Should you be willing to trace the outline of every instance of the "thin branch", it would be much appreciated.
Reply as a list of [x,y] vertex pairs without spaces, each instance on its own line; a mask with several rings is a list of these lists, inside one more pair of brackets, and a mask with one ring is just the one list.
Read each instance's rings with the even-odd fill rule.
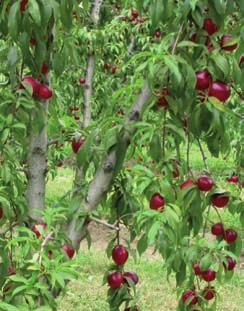
[[199,138],[196,138],[198,143],[199,147],[202,157],[204,164],[205,169],[208,173],[209,171],[208,165],[206,159],[207,161],[207,158],[205,154]]
[[165,148],[166,138],[166,134],[167,118],[167,108],[165,108],[164,111],[163,126],[163,156],[165,159]]
[[41,245],[39,259],[39,264],[41,264],[42,258],[42,254],[47,243],[53,238],[54,232],[52,231],[48,233],[43,241]]
[[116,231],[120,230],[118,227],[108,223],[105,221],[92,216],[89,216],[88,220],[89,219],[91,221],[93,221],[97,223],[105,226],[113,230],[117,230]]
[[178,34],[174,43],[172,50],[172,55],[174,55],[176,51],[177,46],[181,36],[182,32],[183,32],[183,28],[184,24],[182,23],[179,29]]
[[188,175],[190,173],[193,178],[193,174],[190,167],[190,133],[188,129],[187,130],[187,155],[186,153],[187,161],[187,169],[188,173],[187,171]]
[[204,226],[203,231],[203,237],[205,237],[207,226],[207,224],[208,220],[211,207],[211,205],[209,205],[207,213],[207,215]]

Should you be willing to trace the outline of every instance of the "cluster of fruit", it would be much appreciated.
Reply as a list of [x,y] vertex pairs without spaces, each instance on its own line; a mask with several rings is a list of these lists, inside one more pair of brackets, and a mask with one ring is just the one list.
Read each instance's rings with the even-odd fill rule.
[[[124,284],[128,289],[129,290],[131,286],[135,286],[138,283],[139,279],[136,273],[132,271],[123,272],[123,265],[127,262],[129,255],[127,249],[122,245],[118,245],[113,248],[112,253],[112,258],[114,262],[117,266],[118,267],[117,271],[110,271],[107,277],[107,282],[110,288],[114,289],[118,289],[119,288]],[[123,311],[138,311],[138,307],[136,306],[132,306],[134,307],[128,307]]]
[[[22,82],[29,84],[32,88],[32,96],[40,100],[47,100],[51,98],[53,94],[51,89],[50,89],[48,85],[40,83],[39,81],[30,76],[25,76],[24,78],[23,76]],[[19,87],[19,89],[25,89],[25,87],[22,83]]]

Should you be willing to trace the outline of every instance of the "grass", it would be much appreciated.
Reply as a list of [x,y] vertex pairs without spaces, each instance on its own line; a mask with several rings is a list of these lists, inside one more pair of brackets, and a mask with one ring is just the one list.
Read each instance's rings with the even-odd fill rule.
[[[59,306],[58,311],[74,310],[77,311],[109,311],[109,307],[106,301],[107,286],[102,284],[104,272],[108,269],[110,263],[101,247],[99,249],[92,247],[90,251],[86,249],[81,250],[76,259],[79,263],[79,278],[71,282],[68,287],[65,295],[58,300]],[[177,300],[175,286],[173,277],[169,284],[166,280],[166,275],[163,260],[145,255],[137,263],[130,259],[127,265],[128,270],[132,270],[137,272],[140,278],[138,288],[141,296],[140,303],[140,311],[150,311],[154,310],[161,311],[165,311],[176,310]],[[223,285],[216,283],[216,287],[219,293],[218,311],[240,311],[244,310],[244,281],[243,272],[239,271],[235,275],[232,280]],[[62,197],[66,191],[72,188],[73,173],[70,168],[61,168],[55,180],[49,180],[47,190],[47,203],[55,201]],[[226,186],[225,177],[231,174],[234,166],[233,157],[227,160],[220,158],[212,158],[206,150],[209,167],[215,181],[223,187],[232,187],[233,185]],[[194,146],[190,158],[191,165],[196,172],[201,172],[203,168],[201,155],[196,146]],[[229,226],[240,228],[239,216],[232,215],[226,210],[221,211],[224,222]],[[212,216],[214,221],[219,221],[213,211]]]
[[[71,309],[77,311],[109,311],[109,307],[106,301],[106,297],[107,285],[102,286],[103,274],[108,268],[110,262],[105,256],[104,252],[93,249],[90,251],[82,251],[78,258],[80,265],[79,280],[72,282],[68,287],[66,295],[59,299],[59,311],[67,310]],[[176,310],[177,300],[173,278],[169,284],[166,280],[166,275],[162,259],[154,259],[142,258],[136,263],[130,259],[126,266],[129,270],[136,271],[140,277],[140,281],[138,284],[138,288],[141,295],[140,304],[140,311],[150,311],[154,310],[161,311],[165,311]],[[238,272],[233,279],[223,286],[215,281],[215,285],[219,292],[218,311],[241,311],[244,304],[244,278]]]

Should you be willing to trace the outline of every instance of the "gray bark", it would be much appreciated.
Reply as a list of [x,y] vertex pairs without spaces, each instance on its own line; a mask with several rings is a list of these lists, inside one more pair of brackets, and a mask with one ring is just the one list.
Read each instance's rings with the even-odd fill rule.
[[[114,172],[113,169],[115,166],[117,160],[115,148],[113,148],[105,157],[102,162],[88,188],[86,196],[81,203],[80,210],[90,212],[94,211],[97,207],[106,193],[107,193],[110,187],[113,177]],[[139,96],[135,102],[130,112],[125,120],[125,126],[131,124],[139,119],[141,114],[142,108],[145,103],[149,98],[151,94],[149,87],[146,81],[143,87]],[[68,235],[74,247],[78,246],[81,240],[84,235],[84,228],[77,231],[77,226],[79,219],[73,218],[70,223],[68,229]],[[128,144],[129,139],[132,134],[136,131],[132,128],[128,133],[124,135],[122,139]]]
[[48,103],[43,103],[44,109],[44,126],[40,133],[36,134],[33,128],[33,124],[30,125],[30,129],[29,138],[30,139],[29,146],[27,161],[27,176],[28,180],[26,197],[27,201],[28,211],[29,209],[29,216],[33,219],[38,220],[42,217],[34,211],[34,209],[43,210],[45,205],[45,180],[47,169],[47,164],[46,160],[47,154],[47,121],[48,107]]

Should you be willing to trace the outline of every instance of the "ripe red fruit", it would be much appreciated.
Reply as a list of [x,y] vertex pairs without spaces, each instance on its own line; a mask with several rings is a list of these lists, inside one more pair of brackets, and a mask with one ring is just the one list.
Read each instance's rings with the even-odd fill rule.
[[227,195],[221,194],[213,194],[211,198],[211,201],[213,205],[219,208],[222,208],[227,205],[229,201],[229,197]]
[[34,38],[30,38],[30,40],[29,41],[31,45],[35,46],[37,44],[37,40]]
[[80,77],[79,82],[81,85],[86,83],[86,79],[84,77]]
[[28,4],[28,0],[21,0],[19,8],[21,12],[25,11],[26,5]]
[[216,236],[223,236],[224,232],[224,227],[222,223],[217,223],[213,225],[212,224],[211,230],[212,234]]
[[117,265],[121,265],[125,264],[125,263],[127,260],[129,255],[127,250],[124,246],[120,245],[118,245],[114,247],[112,251],[112,257],[114,261]]
[[215,295],[215,291],[214,287],[205,287],[203,291],[203,296],[206,300],[210,300],[213,299]]
[[203,90],[208,89],[212,79],[210,74],[207,69],[196,72],[196,87],[195,85],[196,90]]
[[51,98],[53,94],[49,87],[47,86],[49,85],[43,84],[39,86],[38,94],[39,98],[43,100],[47,100]]
[[38,239],[41,235],[40,231],[39,233],[39,228],[37,227],[42,227],[44,231],[45,227],[46,229],[47,224],[44,222],[40,222],[36,223],[35,225],[33,225],[31,229],[32,231],[36,236]]
[[109,64],[105,63],[103,66],[105,70],[109,70],[110,67]]
[[80,147],[84,144],[84,140],[82,139],[78,139],[80,140],[73,140],[72,143],[72,149],[74,153],[77,153]]
[[191,290],[188,290],[183,293],[181,299],[182,297],[182,301],[184,304],[188,303],[189,300],[189,305],[193,305],[197,304],[198,300],[196,296],[196,295],[195,291]]
[[2,219],[3,215],[3,209],[4,208],[0,207],[0,219]]
[[211,18],[206,18],[204,21],[203,28],[210,36],[217,32],[218,30],[217,26]]
[[227,100],[230,97],[231,93],[230,87],[226,84],[222,82],[218,81],[217,81],[210,83],[209,94],[208,92],[209,96],[217,97],[216,98],[223,102]]
[[74,118],[77,122],[78,121],[80,120],[80,116],[75,115]]
[[197,263],[193,263],[192,266],[192,267],[194,271],[195,275],[200,276],[202,273],[200,266],[200,264],[196,262]]
[[[39,92],[40,84],[37,80],[30,76],[27,76],[23,77],[22,81],[27,83],[31,85],[32,87],[32,96],[36,97],[37,95],[38,97]],[[20,86],[20,89],[25,89],[25,88],[22,83]]]
[[190,42],[191,41],[195,43],[197,38],[197,34],[196,33],[192,33],[194,34],[191,34],[190,38]]
[[232,243],[236,241],[238,235],[236,231],[232,229],[227,229],[224,233],[224,238],[227,243]]
[[237,175],[233,175],[231,176],[226,178],[226,181],[232,183],[238,183],[239,179]]
[[168,102],[165,97],[161,97],[157,100],[156,104],[158,108],[159,108],[163,107],[161,108],[167,108],[168,106]]
[[73,258],[74,254],[75,254],[75,250],[74,249],[71,245],[65,244],[63,246],[63,250],[67,255],[69,258]]
[[202,272],[202,277],[205,281],[209,282],[213,281],[216,277],[216,272],[213,270],[209,268],[210,269],[206,269],[208,270]]
[[227,262],[227,266],[225,262],[223,262],[223,265],[226,270],[231,271],[235,268],[236,264],[236,262],[232,257],[228,256],[225,257],[225,258]]
[[197,181],[197,185],[200,191],[202,191],[206,192],[211,190],[214,184],[212,179],[208,176],[200,176]]
[[156,38],[160,38],[161,37],[161,33],[160,29],[156,29],[154,33],[154,35]]
[[187,187],[192,186],[194,185],[194,181],[190,179],[189,179],[185,181],[180,184],[180,188],[183,189]]
[[180,172],[179,172],[178,168],[175,168],[172,173],[173,178],[178,178],[180,176]]
[[233,37],[230,35],[226,34],[222,36],[219,43],[223,50],[228,51],[232,51],[236,49],[237,47],[237,43],[235,44],[228,45],[228,41]]
[[244,55],[241,55],[240,57],[239,64],[241,65],[244,61]]
[[127,282],[126,278],[129,279],[136,285],[139,281],[138,275],[134,272],[124,272],[123,274],[124,282]]
[[164,197],[159,193],[154,193],[151,198],[150,201],[150,208],[153,209],[158,210],[162,210],[164,209],[165,201]]
[[123,282],[123,277],[121,273],[122,272],[115,271],[108,273],[107,281],[110,287],[114,289],[119,288]]
[[131,14],[132,20],[138,19],[137,18],[139,15],[137,11],[138,10],[132,9],[131,10]]
[[112,74],[115,74],[117,70],[117,66],[115,65],[113,65],[111,69]]
[[49,70],[46,64],[44,62],[41,67],[41,72],[44,76],[45,75],[47,74]]

